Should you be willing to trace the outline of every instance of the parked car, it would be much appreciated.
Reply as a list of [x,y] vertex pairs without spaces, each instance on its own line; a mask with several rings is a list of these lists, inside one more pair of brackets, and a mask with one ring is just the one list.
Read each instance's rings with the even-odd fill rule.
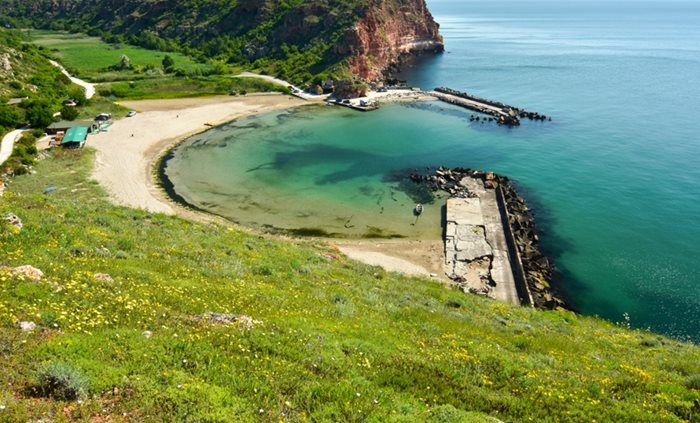
[[107,113],[101,113],[95,117],[95,121],[102,122],[107,121],[112,119],[112,115]]
[[127,117],[132,117],[136,115],[136,111],[129,111],[126,116]]

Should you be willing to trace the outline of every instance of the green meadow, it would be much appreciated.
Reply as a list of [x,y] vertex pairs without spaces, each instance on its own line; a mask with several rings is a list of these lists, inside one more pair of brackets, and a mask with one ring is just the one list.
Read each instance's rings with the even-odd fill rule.
[[[65,66],[74,75],[90,81],[97,82],[149,77],[147,73],[137,73],[133,71],[107,71],[109,67],[118,63],[123,55],[127,56],[135,67],[140,68],[152,67],[157,68],[161,67],[163,58],[167,55],[174,59],[175,67],[189,73],[194,72],[205,73],[211,71],[211,65],[198,63],[190,57],[178,53],[150,50],[126,44],[115,45],[106,43],[99,38],[86,35],[55,31],[37,30],[32,29],[30,33],[33,42],[50,50],[53,56]],[[149,76],[156,77],[163,75],[153,74]]]
[[[97,37],[64,32],[40,30],[31,30],[30,35],[34,43],[49,49],[52,56],[62,64],[72,74],[86,80],[100,83],[98,90],[102,97],[110,97],[123,100],[191,97],[227,94],[233,90],[237,92],[261,92],[274,91],[287,92],[286,88],[253,78],[232,78],[228,73],[241,71],[240,69],[219,64],[198,63],[190,57],[177,53],[157,51],[123,44],[117,45],[108,44]],[[129,58],[133,69],[116,70],[108,68],[118,63],[124,54]],[[162,61],[167,54],[174,60],[173,73],[164,73],[162,69]]]
[[[461,292],[433,280],[405,277],[348,260],[323,241],[281,239],[238,229],[233,225],[200,223],[111,205],[102,189],[89,178],[95,153],[90,150],[55,151],[35,166],[36,173],[13,178],[0,204],[0,215],[14,213],[23,220],[21,231],[1,220],[0,229],[0,301],[0,421],[181,421],[192,422],[263,421],[345,421],[454,422],[531,421],[668,422],[697,421],[700,412],[694,404],[700,396],[700,350],[694,345],[565,311],[541,311],[511,306]],[[44,277],[35,281],[9,269],[28,264],[43,270]],[[237,315],[219,322],[206,318],[209,312]],[[35,330],[21,331],[19,322],[35,322]]]
[[289,93],[288,88],[260,79],[247,77],[236,78],[228,76],[211,76],[192,78],[185,77],[177,78],[148,79],[133,81],[124,81],[105,84],[98,89],[101,95],[107,97],[112,97],[118,100],[164,99],[169,98],[182,98],[215,95],[226,95],[233,91],[239,94],[246,92],[276,92]]

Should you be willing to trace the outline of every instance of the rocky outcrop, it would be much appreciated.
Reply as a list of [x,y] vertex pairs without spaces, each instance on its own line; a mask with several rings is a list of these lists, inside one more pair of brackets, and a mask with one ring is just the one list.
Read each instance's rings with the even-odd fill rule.
[[44,274],[41,270],[30,265],[24,265],[10,269],[10,273],[15,276],[37,282],[41,280],[44,276]]
[[366,12],[336,48],[338,55],[349,56],[348,63],[351,73],[357,77],[371,81],[383,79],[390,68],[399,64],[404,55],[426,52],[444,52],[443,39],[439,32],[439,26],[435,21],[424,0],[393,1],[389,0],[377,1],[373,2]]
[[236,325],[244,329],[250,330],[255,326],[263,323],[262,321],[256,320],[251,317],[246,315],[225,313],[207,312],[202,314],[191,316],[191,319],[202,323],[214,325]]

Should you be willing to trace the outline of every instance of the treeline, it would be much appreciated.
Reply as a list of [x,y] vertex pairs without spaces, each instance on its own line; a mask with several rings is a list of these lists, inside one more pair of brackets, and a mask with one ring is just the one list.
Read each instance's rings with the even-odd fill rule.
[[308,81],[320,72],[345,77],[348,73],[343,65],[344,57],[336,52],[336,46],[341,45],[347,32],[368,7],[369,0],[252,0],[248,1],[222,0],[157,0],[146,2],[131,0],[120,2],[69,0],[57,4],[46,0],[0,0],[0,7],[10,11],[0,22],[12,25],[31,25],[39,28],[83,32],[101,37],[109,43],[126,43],[163,51],[176,51],[196,57],[212,59],[255,69],[299,83]]

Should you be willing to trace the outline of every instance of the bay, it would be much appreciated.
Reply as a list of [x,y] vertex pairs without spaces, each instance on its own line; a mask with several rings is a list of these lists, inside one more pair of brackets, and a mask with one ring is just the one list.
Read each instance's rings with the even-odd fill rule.
[[199,135],[183,144],[168,163],[167,172],[179,195],[198,206],[247,225],[316,230],[351,237],[393,236],[429,238],[440,237],[440,200],[426,206],[426,213],[416,220],[410,212],[415,202],[395,182],[397,173],[439,165],[471,167],[491,170],[512,177],[535,210],[545,250],[557,260],[558,278],[568,303],[577,311],[621,322],[626,312],[632,325],[683,338],[700,340],[700,225],[695,221],[700,214],[700,125],[694,113],[700,109],[700,9],[693,2],[530,2],[429,0],[429,4],[444,34],[447,51],[440,56],[424,56],[410,65],[401,77],[424,89],[447,86],[553,116],[553,122],[526,122],[516,129],[468,121],[469,112],[436,102],[388,106],[366,115],[329,107],[312,107],[244,119]]

